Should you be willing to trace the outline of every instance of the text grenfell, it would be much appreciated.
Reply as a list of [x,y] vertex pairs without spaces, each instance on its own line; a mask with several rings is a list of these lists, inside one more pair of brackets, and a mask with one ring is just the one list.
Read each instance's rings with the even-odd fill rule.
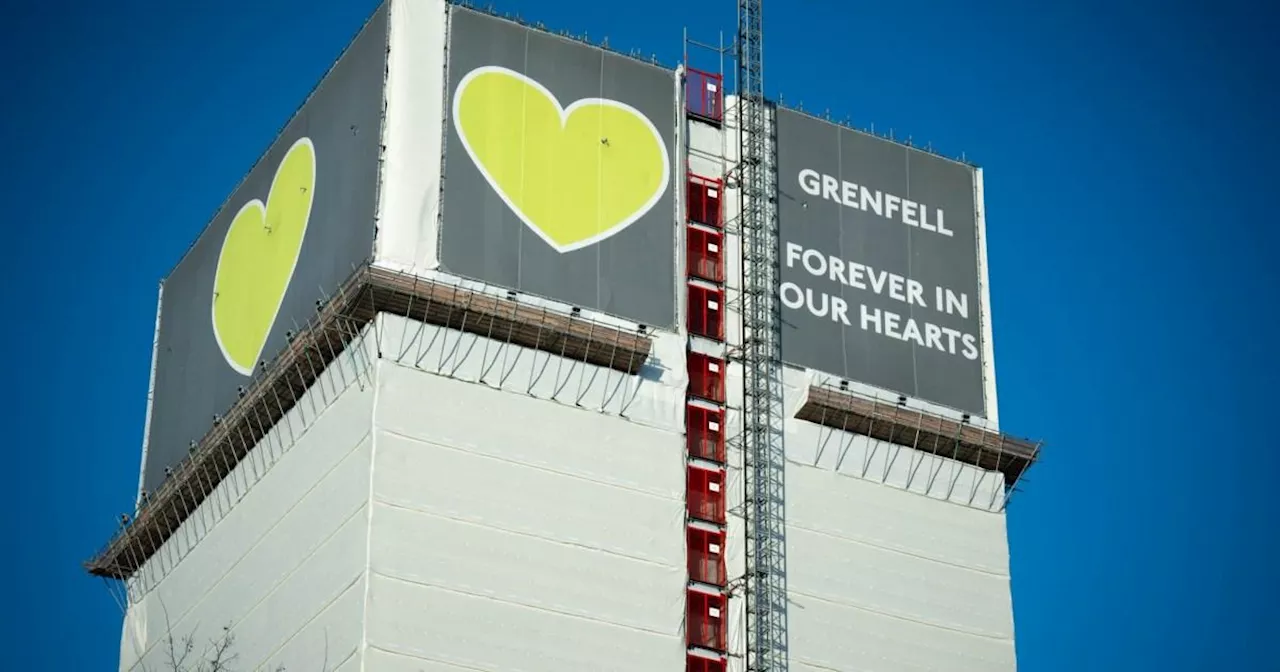
[[804,169],[799,172],[798,179],[801,189],[807,194],[829,200],[850,208],[873,213],[879,216],[927,231],[951,237],[955,234],[945,226],[944,211],[914,201],[820,173],[812,169]]

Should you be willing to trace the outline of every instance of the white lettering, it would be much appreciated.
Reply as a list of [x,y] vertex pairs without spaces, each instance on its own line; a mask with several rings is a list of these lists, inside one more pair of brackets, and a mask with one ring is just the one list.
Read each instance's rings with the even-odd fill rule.
[[848,304],[843,298],[837,297],[832,297],[832,307],[831,312],[833,321],[838,321],[847,326],[851,326],[847,316]]
[[[954,355],[959,354],[970,360],[976,360],[979,354],[976,337],[971,334],[962,334],[956,330],[921,321],[908,317],[862,304],[860,308],[860,328],[894,339],[912,343],[917,346],[933,349]],[[963,352],[956,353],[956,342],[958,338],[963,345]],[[832,301],[842,301],[837,297],[832,297]],[[947,342],[943,340],[944,335],[948,337]]]
[[889,274],[883,270],[878,272],[868,268],[868,273],[871,277],[871,286],[873,291],[877,294],[882,294],[886,282]]
[[920,207],[920,228],[927,231],[937,232],[937,228],[929,222],[929,207],[922,205]]
[[802,260],[803,265],[806,271],[815,276],[821,277],[825,275],[826,261],[827,257],[816,250],[808,249],[803,253]]
[[942,332],[940,328],[936,325],[929,323],[925,327],[926,347],[940,350],[944,350],[941,340]]
[[838,202],[839,180],[833,176],[822,175],[822,198]]
[[903,202],[903,222],[910,226],[919,227],[921,224],[918,218],[919,210],[921,206],[913,201],[904,199]]
[[849,269],[850,269],[848,283],[852,287],[865,291],[867,288],[863,278],[867,267],[860,263],[850,262]]
[[945,312],[949,314],[958,314],[962,317],[967,319],[969,314],[967,298],[967,294],[962,293],[958,295],[950,289],[946,289],[945,292],[946,301]]
[[918,325],[914,319],[908,318],[905,324],[903,332],[902,340],[907,341],[907,340],[914,341],[917,346],[924,347],[924,343]]
[[885,197],[886,212],[885,217],[892,219],[896,213],[900,211],[901,198],[892,194],[886,194]]
[[[911,306],[968,319],[969,311],[968,295],[942,286],[935,286],[932,306],[925,297],[926,287],[919,281],[885,270],[835,256],[789,241],[784,243],[786,264],[788,268],[802,267],[807,274],[819,280],[837,285],[845,285]],[[941,326],[908,314],[902,314],[858,302],[858,328],[900,341],[975,361],[981,358],[980,341],[976,336],[954,328]],[[788,281],[781,284],[778,294],[785,309],[803,311],[824,321],[828,319],[846,327],[854,327],[849,313],[853,305],[837,290],[830,293]],[[900,201],[904,207],[911,207],[907,201]]]
[[924,287],[921,283],[915,280],[908,280],[908,295],[912,304],[928,308],[923,298]]
[[902,334],[898,331],[900,316],[888,311],[884,311],[884,334],[892,338],[903,340]]
[[907,298],[903,291],[905,284],[905,280],[902,276],[894,274],[890,274],[889,281],[889,296],[893,299],[902,302],[908,302]]
[[839,282],[843,284],[849,284],[844,281],[845,261],[835,257],[831,257],[829,261],[829,270],[830,268],[829,279],[833,282]]
[[[790,242],[788,242],[786,246],[787,267],[793,267],[796,260],[800,258],[801,253],[804,248],[798,244]],[[941,299],[939,299],[939,305],[941,305]]]
[[861,195],[861,209],[865,211],[869,209],[878,216],[884,216],[883,211],[883,203],[882,192],[869,190],[863,186],[860,191]]
[[[879,295],[887,296],[893,300],[926,308],[930,307],[924,298],[925,286],[920,282],[901,275],[840,258],[793,242],[785,242],[785,263],[788,268],[793,268],[799,263],[809,275],[865,291],[870,290]],[[935,288],[936,310],[962,314],[967,318],[967,294],[958,294],[940,286]]]
[[972,361],[979,359],[978,358],[978,350],[975,336],[971,334],[964,334],[962,339],[964,346],[963,356]]
[[956,339],[961,337],[961,333],[953,328],[943,327],[942,330],[944,334],[948,337],[948,344],[947,351],[951,354],[956,354]]
[[936,225],[938,233],[948,236],[954,236],[954,233],[950,230],[945,228],[944,223],[944,211],[938,208],[937,213],[937,221]]
[[842,185],[841,203],[847,207],[855,208],[859,208],[858,193],[858,189],[857,185],[850,182],[843,182]]
[[795,310],[801,307],[804,303],[803,292],[795,283],[789,282],[783,282],[780,287],[780,297],[785,307]]
[[799,176],[799,182],[800,186],[805,193],[814,196],[818,196],[820,192],[820,173],[811,169],[805,169],[800,171]]
[[955,233],[944,226],[944,211],[889,193],[873,189],[807,168],[799,171],[797,177],[799,185],[806,194],[828,200],[852,209],[871,212],[878,216],[927,231],[953,237]]
[[815,295],[814,291],[810,288],[805,289],[807,307],[810,313],[819,318],[826,316],[828,309],[830,296],[825,293],[819,293],[820,300],[816,305],[814,299]]
[[874,332],[880,333],[882,328],[881,317],[881,309],[870,309],[871,313],[864,303],[860,308],[861,312],[861,321],[860,325],[863,330],[868,330],[868,322],[874,322]]

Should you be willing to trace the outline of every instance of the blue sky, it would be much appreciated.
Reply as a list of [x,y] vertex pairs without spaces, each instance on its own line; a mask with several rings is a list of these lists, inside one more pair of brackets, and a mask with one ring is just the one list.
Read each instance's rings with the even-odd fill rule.
[[[1022,671],[1269,669],[1280,664],[1272,639],[1280,629],[1280,530],[1272,481],[1280,463],[1267,432],[1254,439],[1248,429],[1273,416],[1269,397],[1280,374],[1273,348],[1278,319],[1275,207],[1280,47],[1274,13],[1226,0],[1211,4],[1077,0],[1059,3],[795,0],[767,4],[766,87],[790,103],[905,135],[984,165],[1002,422],[1008,430],[1048,440],[1048,449],[1011,506],[1009,524],[1018,651]],[[121,613],[105,587],[78,566],[110,535],[136,488],[157,285],[372,9],[373,1],[296,0],[163,3],[24,3],[0,21],[5,123],[0,125],[8,242],[0,286],[8,316],[0,340],[14,359],[4,404],[8,421],[7,550],[0,560],[12,584],[7,668],[38,670],[104,670],[116,667]],[[735,5],[727,1],[635,3],[503,1],[498,8],[677,62],[683,25],[704,42],[733,29]]]

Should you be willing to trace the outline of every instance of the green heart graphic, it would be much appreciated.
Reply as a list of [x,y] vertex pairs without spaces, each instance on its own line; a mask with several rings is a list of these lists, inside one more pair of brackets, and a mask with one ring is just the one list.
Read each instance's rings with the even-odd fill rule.
[[665,193],[669,178],[669,159],[663,139],[650,120],[634,108],[617,101],[595,98],[579,100],[564,108],[544,86],[522,74],[502,67],[486,66],[471,71],[461,80],[454,94],[453,121],[463,145],[478,169],[513,212],[546,242],[562,253],[595,244],[621,231],[647,213]]
[[256,197],[243,205],[229,227],[220,252],[214,279],[212,303],[212,321],[215,337],[228,364],[242,375],[251,375],[261,355],[294,272],[309,222],[316,174],[315,150],[310,138],[301,138],[292,145],[278,166],[265,205]]

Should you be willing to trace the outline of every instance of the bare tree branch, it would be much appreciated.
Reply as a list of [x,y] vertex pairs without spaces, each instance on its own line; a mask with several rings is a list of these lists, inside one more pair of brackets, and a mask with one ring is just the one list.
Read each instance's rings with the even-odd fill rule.
[[171,672],[184,672],[186,660],[194,648],[194,643],[191,637],[185,637],[182,641],[181,654],[179,648],[175,642],[172,625],[167,607],[163,599],[157,596],[165,619],[166,642],[170,668]]
[[235,640],[234,634],[229,625],[223,627],[221,639],[210,641],[214,651],[207,662],[202,664],[197,668],[199,672],[229,672],[231,663],[238,659],[238,654],[232,653],[231,649]]
[[[232,665],[240,655],[234,651],[236,637],[230,625],[224,626],[219,637],[211,640],[205,654],[200,654],[194,664],[188,662],[194,654],[195,639],[191,634],[180,638],[175,637],[167,610],[161,600],[161,605],[164,610],[166,630],[164,639],[170,672],[236,672]],[[329,650],[328,629],[324,628],[324,651],[321,672],[329,672]],[[272,672],[286,672],[285,664],[278,664]],[[142,672],[151,672],[144,661],[138,666]]]
[[[169,672],[233,672],[232,664],[238,659],[238,654],[233,651],[235,636],[230,626],[223,626],[220,637],[209,640],[209,645],[206,649],[207,655],[202,654],[199,660],[188,662],[195,652],[195,638],[191,635],[176,639],[167,610],[161,600],[161,606],[164,611],[166,624],[165,643]],[[144,662],[141,668],[143,672],[151,672]],[[284,672],[284,667],[280,666],[276,672]]]

